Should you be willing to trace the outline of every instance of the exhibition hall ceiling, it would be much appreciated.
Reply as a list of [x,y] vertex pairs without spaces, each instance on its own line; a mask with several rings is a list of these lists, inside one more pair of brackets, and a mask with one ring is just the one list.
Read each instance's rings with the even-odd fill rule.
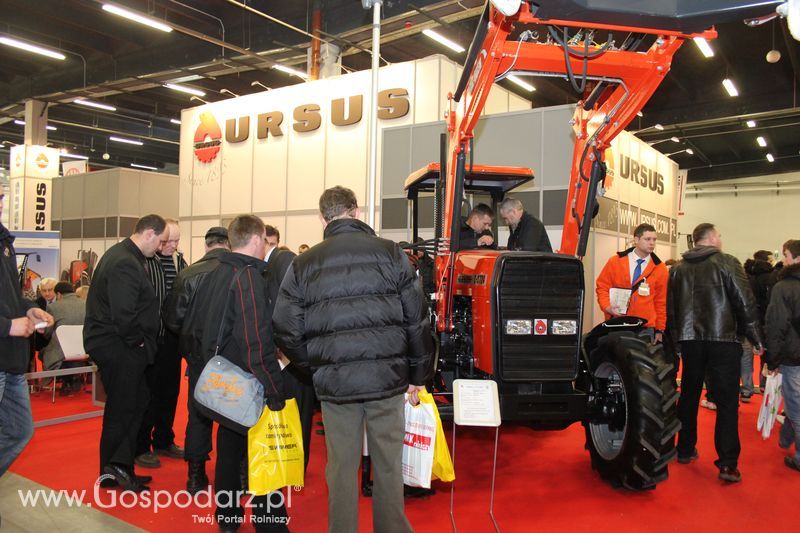
[[[74,154],[88,156],[92,167],[142,165],[174,172],[177,164],[180,112],[183,108],[304,82],[302,78],[274,68],[277,64],[305,71],[314,18],[319,16],[322,41],[339,46],[345,70],[369,69],[372,13],[358,0],[117,0],[110,2],[87,0],[1,0],[0,39],[0,164],[7,168],[10,145],[23,142],[24,101],[33,97],[48,102],[49,142]],[[752,28],[737,20],[716,25],[720,37],[710,43],[714,56],[706,57],[694,43],[688,42],[676,53],[669,75],[643,110],[643,115],[627,128],[689,170],[690,182],[800,171],[800,111],[797,100],[800,43],[791,39],[785,21],[777,20]],[[484,4],[483,0],[384,0],[382,17],[382,64],[407,61],[438,53],[462,63],[466,53],[453,51],[421,32],[432,29],[467,49]],[[532,93],[505,80],[504,86],[531,101],[534,108],[578,101],[567,82],[556,78],[534,78]],[[168,24],[169,33],[135,22],[114,13],[114,5]],[[7,45],[9,38],[43,47],[65,59],[43,56]],[[166,87],[171,83],[204,93],[192,100],[192,95]],[[725,78],[734,81],[739,96],[730,96],[721,83]],[[115,109],[100,109],[75,103],[76,99],[100,103]],[[111,136],[137,140],[141,146],[112,141]],[[627,35],[615,35],[620,43]]]

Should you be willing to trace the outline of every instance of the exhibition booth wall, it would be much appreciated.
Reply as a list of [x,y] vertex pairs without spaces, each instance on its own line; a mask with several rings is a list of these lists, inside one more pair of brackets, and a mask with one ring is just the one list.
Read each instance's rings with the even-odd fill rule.
[[79,260],[89,263],[103,255],[106,249],[120,240],[131,235],[136,222],[141,216],[151,213],[157,213],[165,217],[178,218],[178,176],[169,174],[121,168],[112,169],[65,176],[53,179],[52,210],[52,229],[61,232],[61,269],[69,271],[73,261]]
[[786,240],[799,238],[797,215],[800,204],[800,172],[796,172],[688,185],[684,202],[686,215],[679,217],[679,248],[681,252],[687,249],[686,235],[698,224],[704,222],[714,223],[722,233],[724,250],[743,261],[752,257],[753,252],[762,249],[777,251],[780,258],[782,245]]
[[[315,244],[322,239],[322,229],[318,219],[318,197],[326,187],[341,185],[353,189],[363,207],[367,205],[370,98],[371,72],[363,71],[231,99],[184,110],[181,118],[179,214],[182,226],[183,248],[189,258],[198,259],[203,253],[203,235],[210,226],[224,225],[237,214],[252,212],[280,230],[283,244],[295,250],[302,243]],[[380,68],[378,103],[374,107],[378,113],[378,168],[380,172],[382,158],[397,151],[397,147],[382,142],[381,130],[388,127],[431,122],[442,118],[447,108],[446,94],[455,90],[462,67],[442,56],[437,55],[415,61]],[[485,110],[487,114],[530,108],[530,102],[496,85],[492,92]],[[376,184],[379,204],[381,182],[379,178]]]

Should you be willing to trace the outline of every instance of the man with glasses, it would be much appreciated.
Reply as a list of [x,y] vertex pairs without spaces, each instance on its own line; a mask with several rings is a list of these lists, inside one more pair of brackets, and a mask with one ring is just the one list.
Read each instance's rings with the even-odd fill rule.
[[[151,391],[150,402],[137,437],[136,464],[144,468],[158,468],[161,464],[158,455],[179,459],[184,459],[184,450],[175,443],[173,427],[180,386],[181,359],[178,348],[178,338],[176,334],[166,329],[162,316],[158,339],[158,350],[154,364],[149,366],[146,373],[148,387]],[[150,277],[159,301],[159,314],[171,290],[176,276],[187,266],[182,253],[177,251],[181,236],[178,220],[166,219],[166,231],[162,234],[158,252],[153,257],[148,259]]]

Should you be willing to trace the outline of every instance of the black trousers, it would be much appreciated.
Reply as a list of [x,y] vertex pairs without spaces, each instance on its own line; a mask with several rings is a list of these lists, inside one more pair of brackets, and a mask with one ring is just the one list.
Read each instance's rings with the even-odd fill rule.
[[164,449],[174,443],[175,436],[173,426],[180,387],[181,371],[181,358],[178,352],[178,337],[170,332],[166,332],[163,341],[159,343],[154,364],[148,367],[146,371],[147,386],[151,392],[150,400],[142,421],[137,438],[136,455],[146,453],[154,449]]
[[732,342],[689,341],[680,343],[683,366],[680,398],[678,404],[678,416],[682,426],[679,434],[677,448],[680,456],[690,456],[697,443],[697,413],[704,379],[707,375],[709,391],[713,391],[714,401],[717,405],[715,431],[715,447],[719,459],[714,463],[720,468],[725,466],[736,467],[741,449],[738,430],[738,410],[741,344]]
[[286,398],[295,398],[298,405],[303,440],[305,468],[307,468],[310,455],[310,449],[311,433],[313,422],[313,417],[315,402],[315,394],[310,373],[298,368],[294,364],[290,364],[281,371],[284,385],[284,389]]
[[186,461],[195,462],[209,461],[209,454],[212,449],[212,420],[198,410],[194,397],[194,391],[198,380],[204,366],[202,363],[187,361],[188,381],[189,381],[187,402],[188,414],[184,445],[185,451],[184,457]]
[[[216,517],[220,527],[224,524],[234,526],[244,524],[244,511],[239,498],[243,493],[240,477],[240,465],[243,460],[247,460],[247,436],[219,425],[217,433],[217,455],[215,471],[215,487],[217,507]],[[284,495],[277,491],[267,495],[252,498],[252,519],[257,531],[288,531],[286,520],[287,515],[284,503]]]
[[100,446],[100,474],[105,466],[112,463],[132,470],[138,430],[149,400],[149,394],[145,379],[145,369],[147,365],[147,354],[144,348],[131,349],[119,340],[110,345],[92,351],[92,358],[97,364],[107,396],[104,412]]

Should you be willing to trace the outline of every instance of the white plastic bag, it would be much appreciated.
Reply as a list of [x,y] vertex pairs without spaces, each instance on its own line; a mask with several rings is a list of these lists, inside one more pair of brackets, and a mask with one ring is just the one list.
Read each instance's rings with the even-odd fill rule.
[[763,401],[759,413],[757,424],[757,428],[762,434],[763,439],[768,439],[780,409],[782,398],[782,375],[780,373],[773,375],[767,375]]
[[436,419],[431,405],[420,403],[415,407],[406,401],[405,408],[405,433],[402,457],[402,468],[404,483],[408,486],[430,488],[432,470],[433,466],[436,434]]

